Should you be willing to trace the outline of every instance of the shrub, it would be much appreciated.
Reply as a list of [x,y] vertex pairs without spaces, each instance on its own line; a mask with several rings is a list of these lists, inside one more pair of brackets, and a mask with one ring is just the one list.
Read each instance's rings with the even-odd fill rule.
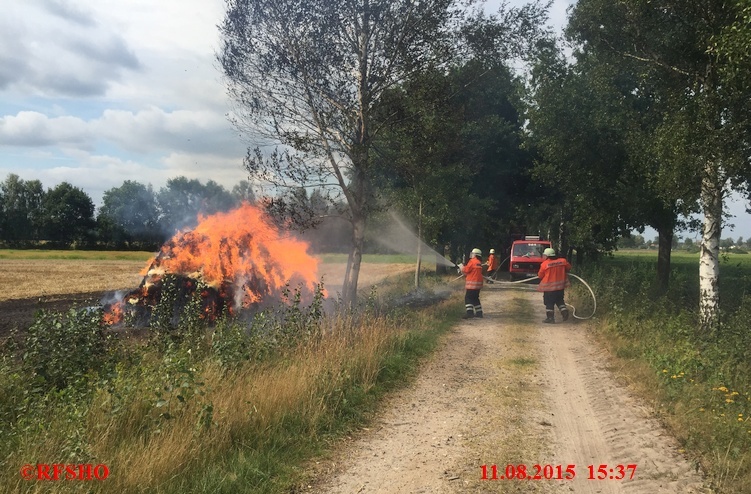
[[26,333],[23,348],[23,362],[25,367],[50,387],[62,389],[76,382],[82,382],[87,374],[98,371],[106,361],[107,357],[106,339],[102,319],[103,314],[101,309],[70,309],[67,313],[40,311],[37,315],[35,321]]

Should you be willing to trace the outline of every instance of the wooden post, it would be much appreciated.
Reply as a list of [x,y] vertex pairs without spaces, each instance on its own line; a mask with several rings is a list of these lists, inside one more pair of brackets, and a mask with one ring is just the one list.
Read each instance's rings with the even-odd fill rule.
[[415,288],[419,288],[420,284],[419,276],[421,267],[421,248],[422,242],[421,237],[422,237],[421,233],[422,205],[422,199],[420,199],[419,206],[418,216],[417,233],[417,258],[415,276]]

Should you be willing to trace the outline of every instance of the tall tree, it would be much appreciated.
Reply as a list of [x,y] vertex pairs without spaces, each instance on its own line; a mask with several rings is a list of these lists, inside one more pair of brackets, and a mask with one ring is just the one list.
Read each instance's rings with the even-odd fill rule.
[[[522,118],[517,109],[522,106],[519,95],[520,83],[502,63],[491,64],[475,59],[447,70],[437,70],[418,75],[387,95],[382,111],[395,120],[377,143],[378,186],[387,194],[389,204],[397,206],[412,223],[421,225],[423,240],[437,247],[449,243],[455,246],[478,245],[495,245],[517,213],[515,205],[522,201],[527,184],[526,172],[531,163],[526,153],[521,150]],[[422,210],[422,221],[416,216]]]
[[43,204],[43,224],[46,239],[64,246],[69,246],[73,244],[77,246],[85,245],[93,239],[95,226],[94,215],[95,208],[92,199],[81,189],[66,182],[63,182],[45,193]]
[[699,308],[702,328],[709,329],[715,328],[719,321],[719,245],[724,197],[731,188],[741,188],[748,183],[751,154],[749,127],[751,120],[751,100],[748,96],[751,78],[751,71],[738,65],[738,59],[716,51],[717,41],[743,18],[742,2],[707,0],[618,0],[580,0],[572,11],[570,29],[588,50],[610,52],[625,60],[639,62],[638,76],[651,82],[666,110],[654,133],[656,149],[663,162],[672,164],[676,176],[692,177],[700,192],[700,204],[704,215],[699,273],[701,294]]
[[666,289],[669,280],[671,244],[675,229],[684,223],[682,218],[697,211],[693,208],[698,198],[698,187],[693,186],[691,178],[674,173],[654,149],[652,138],[665,110],[649,83],[633,75],[633,62],[621,60],[607,52],[591,52],[586,45],[574,51],[574,64],[570,65],[553,46],[533,70],[534,104],[530,117],[531,142],[539,151],[541,158],[536,169],[538,177],[556,190],[562,216],[563,246],[570,240],[582,251],[589,244],[598,249],[612,249],[617,238],[633,229],[640,229],[648,224],[659,232],[658,283]]
[[342,0],[228,0],[226,16],[221,29],[225,41],[219,58],[228,81],[230,96],[238,102],[235,124],[257,143],[280,145],[274,153],[264,154],[259,147],[248,152],[244,165],[255,178],[263,179],[275,187],[317,187],[327,191],[333,203],[343,199],[347,206],[346,216],[352,225],[351,268],[344,280],[343,297],[349,304],[355,300],[367,220],[374,204],[371,185],[373,140],[389,121],[373,126],[373,115],[381,103],[383,93],[426,67],[440,66],[452,57],[452,32],[463,14],[457,0]]
[[578,253],[612,248],[620,233],[630,227],[633,221],[633,200],[625,176],[627,157],[622,137],[617,134],[623,131],[616,123],[625,120],[622,98],[617,97],[612,89],[579,64],[570,66],[556,46],[550,44],[532,71],[533,102],[530,112],[528,145],[538,153],[534,176],[547,187],[546,200],[549,215],[548,226],[557,235],[560,250],[565,252],[569,244],[576,246]]
[[143,249],[152,249],[161,239],[158,226],[159,212],[156,200],[156,196],[151,186],[146,186],[138,182],[126,180],[121,186],[104,191],[103,204],[99,211],[97,220],[101,224],[105,222],[112,227],[113,239],[117,244],[135,243],[135,247]]
[[160,212],[159,222],[165,234],[169,236],[180,229],[197,225],[198,214],[213,214],[220,211],[226,211],[232,208],[237,202],[234,196],[220,185],[210,179],[205,185],[199,181],[181,176],[168,180],[166,185],[157,194],[157,201]]
[[2,220],[0,227],[0,232],[2,239],[12,244],[18,244],[39,239],[41,223],[40,215],[44,192],[41,182],[37,180],[25,181],[15,174],[9,174],[5,181],[0,184],[0,216]]
[[234,198],[239,202],[244,201],[251,202],[255,202],[256,198],[253,189],[252,184],[246,180],[242,180],[234,186],[231,193]]
[[244,165],[255,178],[266,179],[277,187],[335,187],[334,200],[343,195],[348,207],[347,215],[353,230],[350,277],[344,280],[343,297],[351,304],[355,299],[370,197],[369,176],[373,135],[378,131],[371,126],[372,114],[383,91],[426,64],[445,56],[444,33],[454,18],[453,0],[429,0],[423,3],[404,0],[345,0],[341,2],[326,0],[228,0],[226,17],[222,27],[224,44],[220,57],[231,95],[239,104],[235,123],[253,139],[279,144],[282,148],[268,156],[258,148],[248,154]]

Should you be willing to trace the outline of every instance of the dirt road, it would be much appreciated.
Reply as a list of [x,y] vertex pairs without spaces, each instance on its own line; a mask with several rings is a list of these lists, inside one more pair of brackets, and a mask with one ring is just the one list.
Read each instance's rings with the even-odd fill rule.
[[[395,396],[379,416],[375,424],[352,441],[345,443],[332,459],[319,463],[319,476],[308,489],[313,493],[462,493],[466,492],[547,493],[709,493],[694,465],[680,455],[676,443],[650,414],[650,410],[608,371],[607,356],[593,344],[585,323],[542,324],[544,313],[540,295],[531,288],[521,289],[489,284],[481,294],[486,317],[462,322],[446,338],[442,347],[424,367],[415,383]],[[526,466],[526,475],[521,475],[519,465]],[[482,480],[484,464],[487,480]]]

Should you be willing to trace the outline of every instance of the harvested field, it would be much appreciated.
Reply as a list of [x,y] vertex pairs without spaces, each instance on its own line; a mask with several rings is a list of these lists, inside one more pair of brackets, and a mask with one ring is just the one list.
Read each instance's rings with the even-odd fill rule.
[[62,311],[74,306],[81,306],[98,304],[102,297],[109,292],[137,287],[142,277],[139,273],[146,263],[142,261],[45,260],[0,260],[0,282],[5,288],[0,295],[0,335],[5,334],[12,329],[25,329],[33,322],[35,313],[40,309]]
[[5,288],[0,295],[0,302],[16,299],[35,298],[41,300],[62,295],[79,294],[111,291],[136,287],[143,277],[139,274],[146,264],[141,261],[102,261],[80,260],[0,260],[0,282]]
[[[26,260],[4,260],[0,261],[0,282],[5,288],[0,295],[0,336],[15,328],[24,329],[33,322],[35,312],[41,309],[63,311],[74,306],[96,305],[109,293],[136,288],[142,280],[140,272],[146,265],[145,261],[119,260],[41,259]],[[360,273],[359,287],[366,288],[389,276],[411,271],[414,266],[394,263],[390,264],[363,264]],[[334,296],[340,291],[346,266],[338,263],[320,264],[319,272],[329,293]]]

